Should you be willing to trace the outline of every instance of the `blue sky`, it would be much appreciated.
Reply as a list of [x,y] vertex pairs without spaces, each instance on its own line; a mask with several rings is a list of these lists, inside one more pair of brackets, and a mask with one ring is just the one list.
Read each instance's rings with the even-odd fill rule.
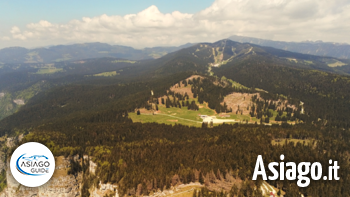
[[9,1],[5,0],[0,0],[0,22],[1,26],[0,29],[7,29],[15,25],[23,28],[26,24],[40,21],[41,20],[46,20],[55,23],[64,23],[74,19],[80,19],[83,17],[92,17],[104,14],[111,15],[125,15],[139,12],[152,5],[156,5],[161,12],[166,13],[170,13],[174,11],[179,11],[183,13],[195,13],[208,7],[213,3],[213,0],[178,0],[174,1],[164,0],[61,0],[57,1],[51,0],[13,0]]
[[58,1],[46,0],[14,0],[8,1],[0,0],[0,48],[19,46],[30,48],[42,46],[75,43],[98,42],[129,46],[137,48],[160,46],[178,46],[186,43],[213,42],[236,35],[283,41],[290,41],[321,40],[328,42],[350,43],[350,1],[338,0],[331,1],[327,0],[179,0],[175,1],[163,0],[115,0],[62,0]]

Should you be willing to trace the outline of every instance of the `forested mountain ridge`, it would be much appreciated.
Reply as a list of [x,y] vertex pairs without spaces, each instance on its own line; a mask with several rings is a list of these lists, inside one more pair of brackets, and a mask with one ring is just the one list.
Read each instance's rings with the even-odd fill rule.
[[227,39],[212,43],[200,43],[167,55],[155,61],[155,64],[158,61],[161,68],[157,71],[160,73],[173,72],[177,70],[185,71],[186,70],[201,72],[209,65],[212,67],[219,67],[230,62],[237,63],[243,60],[253,58],[255,59],[260,58],[262,59],[267,58],[274,62],[274,63],[282,66],[331,72],[335,73],[349,75],[348,71],[350,67],[350,60],[339,59],[330,57],[323,57],[298,53],[268,47],[264,47],[247,43],[239,43]]
[[[322,125],[302,124],[291,127],[287,125],[283,126],[266,127],[261,125],[226,125],[210,128],[206,127],[198,128],[179,125],[172,126],[153,123],[134,123],[130,120],[128,111],[141,107],[146,107],[151,97],[150,90],[153,90],[155,97],[163,96],[171,86],[186,79],[191,74],[183,73],[170,77],[158,78],[138,83],[106,85],[71,85],[57,88],[45,93],[40,93],[17,113],[0,122],[7,126],[0,131],[10,134],[11,130],[27,134],[19,144],[29,141],[36,141],[47,145],[53,152],[55,156],[75,157],[80,159],[71,161],[69,173],[77,175],[83,173],[83,180],[81,190],[82,196],[90,196],[91,188],[98,187],[98,182],[118,185],[118,195],[149,195],[159,190],[167,189],[178,184],[194,182],[200,182],[213,191],[222,191],[231,196],[243,195],[250,196],[262,196],[261,191],[253,188],[260,188],[263,180],[251,181],[257,154],[263,155],[264,160],[279,161],[279,155],[283,153],[289,161],[297,162],[308,161],[317,161],[327,166],[329,157],[338,161],[341,168],[340,175],[344,180],[343,182],[322,181],[323,185],[313,181],[308,188],[297,188],[295,181],[269,181],[270,184],[286,192],[286,196],[293,196],[300,193],[315,196],[322,194],[332,195],[335,191],[340,195],[348,195],[349,164],[346,152],[349,148],[348,141],[350,137],[348,130],[338,129]],[[200,81],[194,77],[193,84],[193,91],[197,91],[203,88],[199,86]],[[90,173],[90,160],[97,165],[95,173]],[[208,91],[203,91],[199,97],[209,99],[214,95],[208,96]],[[272,144],[275,139],[283,142],[280,144]],[[217,90],[223,93],[231,88],[226,89]],[[216,81],[215,77],[207,78]],[[206,87],[210,85],[204,81]]]
[[254,44],[262,46],[266,46],[289,51],[306,54],[321,56],[326,56],[345,59],[350,59],[350,45],[345,43],[341,44],[342,43],[335,43],[318,41],[314,42],[292,42],[276,41],[264,39],[252,38],[254,37],[236,36],[237,35],[229,37],[229,39],[237,42]]
[[275,94],[282,94],[291,98],[297,98],[306,103],[304,106],[310,110],[308,114],[311,119],[316,120],[325,125],[329,124],[340,127],[349,127],[350,95],[349,93],[350,89],[349,85],[350,81],[350,77],[325,72],[305,69],[299,69],[281,66],[266,58],[265,59],[258,58],[254,59],[247,59],[237,64],[228,64],[218,68],[214,68],[212,71],[220,77],[225,76],[249,87],[260,88]]
[[[213,43],[204,43],[198,44],[167,54],[160,58],[152,60],[137,61],[112,57],[96,58],[88,54],[84,54],[85,59],[78,59],[79,57],[74,58],[79,60],[70,59],[62,62],[46,63],[24,63],[2,64],[0,67],[0,75],[6,76],[5,74],[13,75],[21,72],[34,78],[35,74],[65,76],[73,74],[82,75],[96,74],[108,71],[115,71],[119,73],[117,69],[129,66],[139,65],[137,69],[132,69],[131,73],[160,75],[165,74],[172,74],[179,71],[182,72],[193,71],[191,72],[206,73],[209,65],[216,67],[232,62],[238,62],[244,59],[251,58],[269,58],[276,64],[291,67],[326,71],[341,74],[349,74],[350,71],[349,60],[338,59],[329,57],[324,57],[295,53],[269,47],[263,47],[256,45],[246,43],[242,44],[228,40],[223,40]],[[6,81],[0,84],[4,84],[8,81],[13,80],[15,77],[7,77]],[[126,74],[120,73],[122,76]],[[0,90],[4,88],[0,87]]]
[[[347,86],[348,77],[331,73],[340,72],[326,65],[324,57],[301,54],[265,47],[260,47],[256,45],[244,44],[227,40],[222,40],[214,43],[203,43],[168,54],[156,60],[133,61],[113,58],[101,58],[55,64],[46,69],[58,68],[60,71],[48,74],[38,74],[39,70],[44,68],[33,68],[29,66],[22,71],[4,71],[0,80],[1,92],[11,92],[22,91],[43,80],[50,82],[48,88],[72,83],[109,85],[121,83],[139,82],[152,79],[160,79],[180,72],[191,73],[210,74],[231,79],[249,87],[264,89],[273,94],[282,94],[293,99],[303,100],[308,108],[311,105],[312,120],[320,119],[327,122],[328,120],[346,122],[344,118],[334,118],[334,114],[346,114],[348,93]],[[326,108],[320,108],[311,100],[315,97],[321,99],[325,106],[331,106],[335,105],[332,99],[337,99],[337,105],[330,110]],[[102,77],[110,73],[115,73],[110,77]],[[296,89],[297,83],[301,86]],[[293,93],[288,92],[289,88]]]
[[[239,61],[240,59],[254,55],[259,55],[272,58],[281,65],[303,68],[320,70],[342,74],[349,74],[350,66],[350,61],[345,59],[340,59],[329,57],[325,57],[296,53],[283,50],[246,43],[238,43],[227,39],[212,43],[190,44],[181,46],[177,48],[171,48],[158,59],[151,61],[146,61],[142,63],[146,67],[151,67],[147,70],[156,70],[156,68],[165,67],[170,70],[166,72],[172,73],[178,69],[183,71],[190,70],[201,72],[204,66],[210,65],[219,66],[228,62]],[[43,69],[50,67],[57,68],[57,70],[51,70],[51,72],[70,72],[69,69],[64,69],[63,66],[76,62],[85,62],[88,58],[97,60],[98,58],[107,57],[118,59],[128,59],[132,62],[145,58],[133,58],[129,56],[125,56],[113,55],[113,53],[98,53],[98,56],[90,54],[100,50],[114,50],[112,46],[100,43],[91,43],[93,44],[75,45],[66,46],[73,52],[78,54],[71,57],[57,61],[46,60],[40,61],[23,61],[8,63],[3,62],[0,68],[0,72],[8,72],[26,69],[30,69],[34,70]],[[21,51],[22,54],[25,49],[14,48],[12,49],[3,49],[3,57],[11,57],[12,51]],[[146,48],[144,51],[154,50],[159,52],[164,48]],[[126,47],[125,54],[132,54],[130,47]],[[33,52],[30,58],[38,57],[38,54]],[[56,46],[57,50],[63,48],[65,46]],[[21,57],[20,55],[14,55],[17,59]],[[161,68],[158,73],[162,73]],[[1,59],[1,51],[0,56]]]
[[33,63],[49,63],[67,61],[81,60],[82,59],[93,58],[110,57],[128,59],[132,60],[153,59],[161,57],[166,54],[191,46],[192,44],[187,44],[177,47],[158,47],[139,49],[135,49],[131,47],[116,45],[111,45],[104,43],[82,43],[84,44],[61,45],[31,49],[27,49],[22,47],[13,47],[5,48],[0,50],[0,64],[10,64]]
[[[135,61],[111,58],[101,58],[97,59],[90,59],[82,61],[77,61],[66,63],[44,64],[21,64],[20,66],[10,65],[4,65],[0,70],[0,92],[2,96],[0,98],[0,120],[5,117],[17,111],[20,106],[25,104],[34,96],[43,91],[56,87],[84,81],[88,83],[96,83],[96,81],[103,81],[106,76],[112,75],[110,76],[119,75],[126,66],[126,68],[139,65],[139,63]],[[134,73],[127,73],[127,69],[125,69],[126,74],[119,78],[126,79]],[[16,100],[21,100],[21,105],[16,104]]]

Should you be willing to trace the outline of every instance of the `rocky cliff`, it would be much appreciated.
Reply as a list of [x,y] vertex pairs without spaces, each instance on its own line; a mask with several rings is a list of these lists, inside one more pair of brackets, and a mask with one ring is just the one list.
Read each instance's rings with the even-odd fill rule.
[[[76,197],[81,196],[81,190],[83,179],[83,174],[79,173],[76,175],[68,175],[68,171],[70,167],[70,162],[68,161],[72,158],[66,158],[62,156],[55,158],[56,167],[53,176],[50,181],[43,185],[39,187],[34,188],[26,187],[18,183],[14,178],[11,173],[9,166],[9,158],[5,158],[5,153],[1,151],[16,146],[17,143],[23,139],[23,135],[16,137],[3,137],[1,144],[2,148],[3,148],[0,152],[0,172],[4,170],[6,171],[5,177],[5,181],[7,185],[0,193],[0,197],[68,197]],[[95,197],[102,197],[106,195],[115,197],[119,197],[116,185],[99,183],[99,186],[90,188],[90,196]],[[91,174],[95,174],[97,164],[91,161],[90,160],[89,170]],[[77,155],[71,159],[78,160]],[[87,156],[84,156],[84,160],[88,158]]]
[[13,177],[8,166],[9,166],[7,161],[6,170],[7,186],[4,190],[0,195],[0,197],[26,197],[30,196],[43,197],[49,197],[53,196],[62,197],[73,197],[80,196],[80,190],[82,178],[82,174],[78,174],[77,176],[72,175],[68,175],[67,172],[69,168],[69,161],[61,156],[56,159],[56,165],[55,172],[53,176],[50,181],[43,185],[39,187],[33,188],[26,187],[18,183]]

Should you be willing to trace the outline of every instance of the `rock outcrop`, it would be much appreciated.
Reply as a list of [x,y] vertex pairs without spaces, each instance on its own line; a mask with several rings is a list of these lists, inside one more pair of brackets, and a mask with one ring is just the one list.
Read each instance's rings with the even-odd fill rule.
[[0,195],[0,197],[53,197],[51,196],[60,197],[76,197],[80,196],[82,178],[82,174],[78,174],[77,176],[69,175],[66,173],[69,167],[69,161],[61,156],[56,159],[56,167],[55,172],[53,176],[50,181],[43,185],[39,187],[34,188],[26,187],[18,183],[13,177],[9,168],[6,169],[7,175],[7,186],[4,190]]
[[111,195],[116,197],[120,197],[119,196],[117,189],[118,188],[117,185],[109,184],[110,183],[104,184],[103,185],[100,181],[99,186],[99,188],[92,188],[90,192],[90,196],[93,197],[104,197],[106,195]]

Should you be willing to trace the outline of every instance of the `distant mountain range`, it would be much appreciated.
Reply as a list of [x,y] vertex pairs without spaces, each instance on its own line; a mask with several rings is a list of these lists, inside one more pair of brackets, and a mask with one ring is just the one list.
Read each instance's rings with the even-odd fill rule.
[[234,35],[234,36],[229,37],[230,40],[243,43],[248,43],[271,47],[299,53],[315,55],[320,56],[327,56],[345,59],[350,59],[350,44],[345,44],[325,42],[320,41],[312,42],[307,41],[305,42],[292,42],[276,41],[249,37],[239,36]]
[[153,61],[148,67],[150,68],[158,66],[156,73],[162,74],[173,73],[177,71],[185,71],[206,72],[209,64],[211,69],[212,68],[220,67],[226,65],[234,66],[239,64],[243,61],[251,61],[251,64],[261,64],[268,61],[270,64],[293,68],[316,70],[348,75],[350,72],[350,60],[337,58],[311,55],[292,52],[274,48],[247,43],[240,43],[226,39],[213,43],[200,43],[173,53],[168,54],[163,57]]
[[[55,46],[43,47],[33,49],[29,49],[21,47],[13,47],[5,48],[0,50],[0,64],[11,64],[34,63],[49,63],[79,60],[93,58],[97,58],[108,57],[134,60],[157,59],[167,54],[196,45],[190,43],[176,47],[175,46],[165,47],[156,47],[140,49],[136,49],[131,47],[118,45],[111,45],[104,43],[85,43],[83,44],[59,45]],[[350,59],[350,45],[346,44],[332,43],[319,41],[315,42],[289,42],[268,40],[241,36],[230,36],[230,40],[242,43],[248,43],[262,46],[266,46],[293,52],[320,56],[333,57],[343,59]]]
[[177,47],[158,47],[139,49],[135,49],[131,47],[116,45],[111,45],[103,43],[85,43],[83,44],[60,45],[48,47],[44,47],[32,49],[28,49],[21,47],[13,47],[5,48],[0,50],[0,64],[34,63],[47,63],[77,60],[92,58],[111,57],[116,58],[120,58],[132,60],[136,60],[153,59],[159,58],[167,54],[187,47],[192,46],[192,44],[187,44]]

